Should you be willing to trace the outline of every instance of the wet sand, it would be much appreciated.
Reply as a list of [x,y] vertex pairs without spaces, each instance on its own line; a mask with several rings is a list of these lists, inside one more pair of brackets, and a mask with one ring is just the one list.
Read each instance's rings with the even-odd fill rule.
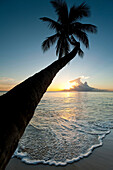
[[12,158],[9,163],[7,167],[6,166],[6,170],[113,170],[113,131],[112,129],[111,133],[106,136],[103,141],[103,146],[95,149],[92,154],[87,157],[80,160],[80,161],[69,164],[65,166],[56,166],[52,165],[52,166],[40,164],[36,165],[28,165],[24,163],[22,163],[19,159],[15,158]]

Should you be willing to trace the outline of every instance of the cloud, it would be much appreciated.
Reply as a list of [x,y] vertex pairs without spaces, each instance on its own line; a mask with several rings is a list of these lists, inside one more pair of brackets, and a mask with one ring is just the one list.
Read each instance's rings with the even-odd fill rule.
[[94,88],[89,86],[87,82],[85,80],[85,83],[82,83],[81,79],[87,79],[90,77],[80,76],[79,78],[69,81],[72,85],[73,84],[71,88],[68,90],[66,91],[87,91],[100,92],[104,92],[109,90],[105,90]]
[[93,91],[95,88],[89,86],[87,82],[85,80],[85,83],[82,83],[81,79],[85,79],[84,80],[91,78],[89,76],[85,77],[86,76],[81,76],[73,80],[69,81],[72,85],[73,84],[71,88],[69,89],[72,91]]
[[79,78],[69,81],[71,83],[75,82],[80,84],[81,82],[82,84],[81,79],[85,80],[91,78],[88,76],[84,77],[86,76],[80,76]]
[[84,77],[86,76],[80,76],[81,79],[89,79],[91,77],[88,76]]
[[12,78],[4,77],[0,77],[0,84],[12,84],[10,85],[15,84],[16,81]]
[[7,77],[0,77],[0,90],[2,91],[6,91],[10,89],[16,85],[17,84],[19,83],[15,80],[15,79]]
[[80,76],[79,78],[69,81],[70,83],[74,83],[75,82],[79,84],[81,84],[81,83],[80,79],[81,80]]
[[87,83],[88,82],[82,83],[81,78],[86,79],[90,78],[88,77],[86,77],[82,76],[78,78],[71,81],[70,82],[70,83],[74,83],[75,81],[75,85],[73,86],[74,87],[69,90],[82,91],[91,91],[95,88],[90,87]]

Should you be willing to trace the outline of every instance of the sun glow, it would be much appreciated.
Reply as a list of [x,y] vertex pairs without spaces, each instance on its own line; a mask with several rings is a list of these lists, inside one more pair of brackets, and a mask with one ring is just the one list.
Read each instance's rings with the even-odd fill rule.
[[78,85],[76,82],[68,82],[65,86],[64,90],[65,88],[65,90],[69,90],[73,88]]
[[64,90],[65,88],[67,90],[71,88],[71,83],[68,82],[65,86]]
[[69,90],[73,89],[77,86],[80,85],[75,81],[67,81],[69,82],[64,81],[63,82],[59,82],[55,84],[54,83],[46,90],[49,91],[56,91]]

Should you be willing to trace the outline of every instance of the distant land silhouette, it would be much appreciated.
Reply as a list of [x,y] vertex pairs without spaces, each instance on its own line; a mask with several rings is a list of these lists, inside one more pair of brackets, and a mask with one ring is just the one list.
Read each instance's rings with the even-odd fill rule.
[[100,89],[92,87],[89,86],[87,82],[83,83],[81,81],[81,77],[78,78],[74,80],[70,81],[70,83],[74,83],[75,81],[75,85],[74,85],[69,89],[64,89],[61,91],[86,91],[99,92],[113,92],[113,91],[108,90],[104,89]]

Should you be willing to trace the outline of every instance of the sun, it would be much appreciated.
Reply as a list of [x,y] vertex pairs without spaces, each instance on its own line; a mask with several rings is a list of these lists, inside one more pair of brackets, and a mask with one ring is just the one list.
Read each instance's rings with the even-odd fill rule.
[[68,90],[69,90],[75,87],[76,86],[77,86],[75,82],[70,83],[69,81],[66,85],[65,83],[65,88],[63,89]]
[[69,90],[71,88],[71,84],[68,82],[65,86],[65,88],[63,89]]

